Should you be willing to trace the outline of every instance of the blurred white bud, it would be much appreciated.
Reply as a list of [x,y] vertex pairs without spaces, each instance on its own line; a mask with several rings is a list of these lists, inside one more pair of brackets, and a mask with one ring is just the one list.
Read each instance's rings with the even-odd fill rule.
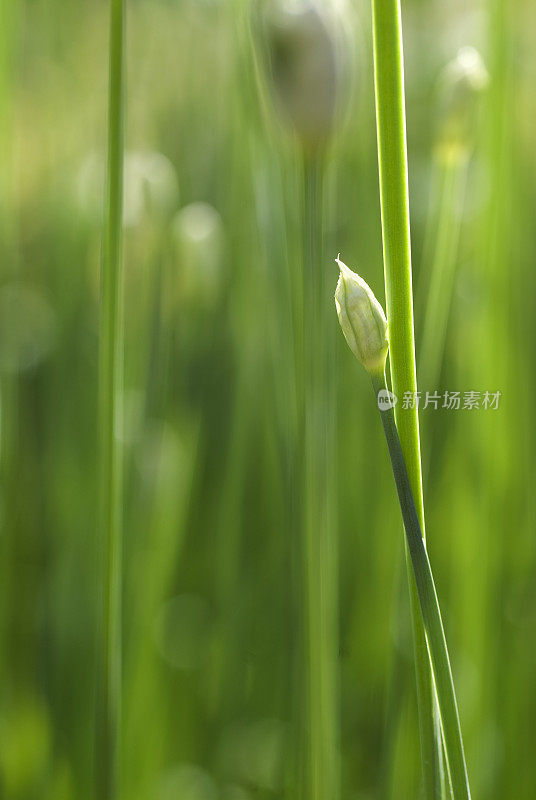
[[[152,151],[130,151],[125,154],[124,164],[123,223],[125,227],[134,227],[147,220],[167,222],[177,207],[179,199],[179,190],[175,167],[163,154]],[[102,154],[92,153],[83,161],[78,177],[78,192],[79,202],[84,211],[97,222],[102,220],[105,191],[105,160]]]
[[57,340],[57,319],[52,307],[43,295],[34,287],[17,282],[4,285],[0,289],[0,372],[15,373],[35,367],[47,357],[53,349]]
[[125,159],[124,182],[124,201],[123,220],[125,226],[134,226],[146,217],[166,221],[170,218],[177,206],[179,197],[179,189],[175,169],[171,162],[160,152],[128,152]]
[[340,324],[349,347],[368,372],[373,373],[384,369],[388,348],[388,324],[383,310],[367,283],[337,258],[336,261],[340,269],[340,274],[335,293],[335,304]]
[[220,294],[222,282],[223,224],[219,213],[209,204],[202,202],[196,202],[188,205],[177,213],[173,222],[173,234],[179,261],[179,282],[181,302],[185,304],[208,309],[212,308]]
[[462,47],[456,56],[444,69],[440,77],[438,89],[439,99],[439,119],[436,152],[440,160],[450,161],[468,158],[474,143],[480,96],[489,84],[489,76],[481,57],[477,50],[472,47]]
[[303,146],[313,150],[324,144],[332,133],[336,122],[338,109],[348,81],[350,51],[347,12],[344,2],[311,0],[273,0],[265,4],[263,17],[272,87],[276,102]]

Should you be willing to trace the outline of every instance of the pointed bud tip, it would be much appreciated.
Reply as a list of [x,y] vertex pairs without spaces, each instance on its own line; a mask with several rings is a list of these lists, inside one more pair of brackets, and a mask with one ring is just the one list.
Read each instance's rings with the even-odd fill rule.
[[340,258],[340,252],[335,260],[339,268],[340,273],[346,277],[353,276],[360,278],[356,274],[352,272],[349,268]]

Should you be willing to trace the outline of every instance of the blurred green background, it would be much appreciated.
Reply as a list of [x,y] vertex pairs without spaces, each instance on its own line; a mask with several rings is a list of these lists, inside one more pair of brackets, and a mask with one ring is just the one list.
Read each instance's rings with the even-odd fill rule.
[[[125,266],[123,786],[127,800],[248,800],[286,797],[297,641],[287,465],[290,323],[289,281],[300,249],[298,155],[261,80],[246,0],[128,0],[128,78],[125,180]],[[432,261],[449,246],[453,273],[452,302],[439,295],[448,325],[431,384],[418,374],[421,390],[502,392],[498,410],[421,411],[428,545],[446,625],[474,798],[532,800],[536,791],[536,647],[534,393],[536,270],[536,7],[527,0],[403,0],[403,13],[417,354],[423,341]],[[92,793],[99,556],[96,537],[98,323],[108,76],[108,3],[98,0],[2,0],[0,84],[0,377],[1,398],[0,502],[0,795],[8,800],[85,800]],[[420,767],[412,650],[400,515],[370,384],[337,330],[333,357],[336,363],[339,578],[339,677],[341,782],[343,800],[419,797]],[[344,22],[352,53],[352,84],[327,161],[322,262],[337,280],[337,252],[384,299],[369,5],[355,0]],[[479,48],[490,76],[463,165],[465,188],[447,196],[437,145],[441,120],[437,78],[463,45]]]

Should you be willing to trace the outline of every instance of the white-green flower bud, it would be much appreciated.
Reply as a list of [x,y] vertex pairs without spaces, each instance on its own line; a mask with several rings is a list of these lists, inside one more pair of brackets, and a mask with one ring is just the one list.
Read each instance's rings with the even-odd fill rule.
[[436,153],[441,161],[450,161],[464,159],[470,155],[474,140],[480,96],[489,83],[489,76],[481,57],[477,50],[472,47],[462,47],[454,59],[444,68],[439,81],[439,121],[436,148]]
[[340,269],[340,274],[335,293],[335,304],[340,324],[349,347],[368,372],[373,373],[384,370],[388,349],[388,324],[383,310],[367,283],[358,275],[352,271],[337,257],[336,261]]

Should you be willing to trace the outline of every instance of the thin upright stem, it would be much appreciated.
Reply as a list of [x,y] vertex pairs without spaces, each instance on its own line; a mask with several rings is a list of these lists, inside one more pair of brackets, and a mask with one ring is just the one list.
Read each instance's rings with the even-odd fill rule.
[[303,157],[303,236],[301,355],[301,446],[303,503],[301,524],[302,532],[303,596],[305,647],[304,658],[306,698],[305,743],[302,797],[306,800],[337,800],[339,787],[336,735],[337,722],[336,689],[337,627],[336,600],[336,538],[334,534],[334,412],[333,381],[329,373],[333,362],[331,345],[334,332],[328,276],[321,254],[322,244],[322,184],[323,160],[317,153]]
[[[461,730],[448,652],[436,590],[415,504],[392,408],[379,408],[389,451],[398,494],[423,622],[426,634],[437,698],[448,773],[453,800],[471,800]],[[376,399],[379,392],[386,389],[385,373],[377,373],[372,378]]]
[[[420,307],[424,310],[424,317],[418,361],[420,383],[424,391],[434,392],[439,389],[438,384],[443,364],[449,316],[455,280],[462,217],[461,212],[465,196],[468,162],[466,157],[440,164],[440,191],[436,237],[430,264],[422,263],[428,283],[425,298],[423,290]],[[428,480],[433,446],[433,436],[429,436],[423,447],[422,462],[423,481],[425,488]]]
[[[18,385],[17,377],[5,374],[0,376],[0,501],[3,511],[0,522],[0,539],[2,543],[0,569],[0,696],[4,702],[10,673],[8,655],[10,605],[9,601],[14,572],[12,566],[12,547],[17,534],[7,522],[10,518],[10,509],[15,491],[13,487],[17,473],[15,455],[18,424],[17,403]],[[13,82],[12,78],[13,64],[13,44],[15,40],[17,4],[11,0],[0,0],[0,238],[3,256],[0,266],[0,278],[3,284],[16,275],[15,221],[13,210]]]
[[[408,192],[402,36],[399,0],[372,0],[375,82],[380,192],[387,314],[390,328],[390,360],[393,389],[397,395],[416,391],[416,380]],[[434,711],[433,692],[424,634],[419,616],[415,587],[409,563],[407,563],[411,604],[422,762],[426,799],[441,797],[440,764],[441,743],[437,741],[433,718]],[[424,516],[418,419],[416,408],[398,415],[400,438],[421,527],[424,534]]]
[[121,541],[122,519],[122,462],[120,427],[123,374],[122,271],[122,225],[124,114],[124,0],[111,0],[110,15],[110,74],[109,97],[107,198],[102,270],[99,366],[100,496],[100,541],[102,549],[102,606],[101,611],[96,734],[96,797],[100,800],[112,800],[120,796],[119,781],[121,696]]
[[424,267],[431,273],[424,311],[424,321],[418,365],[420,378],[425,389],[431,391],[436,390],[441,367],[448,319],[454,282],[461,222],[460,208],[463,203],[467,173],[467,160],[441,165],[441,188],[437,235],[431,264]]

